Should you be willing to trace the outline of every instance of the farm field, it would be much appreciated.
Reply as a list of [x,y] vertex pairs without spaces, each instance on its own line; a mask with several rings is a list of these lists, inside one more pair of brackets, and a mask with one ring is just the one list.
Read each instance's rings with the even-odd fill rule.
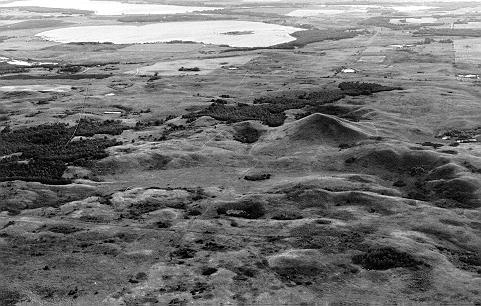
[[186,59],[170,61],[162,61],[149,66],[142,67],[135,70],[128,71],[127,73],[133,74],[152,75],[169,75],[196,74],[205,75],[211,73],[215,70],[218,69],[237,70],[248,62],[255,58],[252,54],[251,56],[220,57],[212,59]]
[[481,115],[480,109],[481,41],[476,30],[478,4],[472,2],[366,1],[359,3],[341,0],[321,5],[314,1],[137,1],[0,1],[0,306],[175,305],[481,305]]
[[456,63],[463,64],[476,65],[472,68],[476,67],[481,61],[481,39],[458,39],[454,41],[454,46],[456,59]]

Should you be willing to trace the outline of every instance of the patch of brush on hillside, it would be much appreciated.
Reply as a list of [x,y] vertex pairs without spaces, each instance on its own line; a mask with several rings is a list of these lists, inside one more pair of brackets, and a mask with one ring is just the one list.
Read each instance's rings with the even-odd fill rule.
[[230,123],[239,122],[249,120],[258,120],[267,125],[272,127],[281,126],[286,118],[284,111],[291,109],[302,109],[307,106],[318,104],[330,103],[341,99],[345,96],[338,91],[325,91],[319,95],[301,95],[297,97],[285,96],[263,97],[255,99],[252,104],[238,103],[234,105],[229,105],[215,102],[202,111],[188,114],[182,117],[193,121],[197,118],[204,116],[210,116],[218,120]]
[[[19,73],[28,72],[29,70],[23,67],[21,67],[7,63],[3,62],[0,62],[0,75],[5,74],[15,73]],[[1,43],[1,38],[0,41]]]
[[248,47],[232,48],[221,51],[224,52],[249,51],[261,49],[293,49],[305,47],[307,45],[312,43],[316,43],[328,40],[339,40],[344,39],[353,38],[362,33],[361,31],[338,30],[333,29],[327,30],[309,29],[295,32],[290,35],[296,38],[296,39],[290,42],[280,44],[268,47]]
[[335,30],[328,30],[308,29],[310,30],[299,31],[289,34],[297,39],[296,40],[274,46],[273,48],[278,49],[290,49],[301,48],[309,44],[314,43],[321,42],[327,40],[338,40],[352,38],[356,37],[360,33],[355,31]]
[[374,93],[385,91],[402,90],[402,87],[396,87],[386,86],[379,84],[375,83],[353,82],[343,82],[338,85],[340,90],[347,95],[352,96],[366,95],[370,95]]
[[[341,99],[348,95],[368,95],[383,91],[400,90],[400,87],[392,87],[374,83],[348,82],[344,82],[338,85],[340,90],[317,90],[302,92],[288,92],[281,95],[260,97],[253,100],[253,104],[238,103],[236,104],[226,104],[215,101],[205,109],[184,115],[183,118],[191,122],[202,116],[209,116],[221,121],[232,123],[250,120],[258,120],[271,127],[281,126],[286,118],[285,111],[292,109],[301,109],[310,114],[317,112],[323,112],[322,105],[328,105]],[[346,115],[347,120],[351,115],[353,109],[335,108],[325,109],[331,114],[339,114]],[[357,119],[353,117],[354,122]]]
[[18,130],[12,130],[7,127],[0,132],[0,181],[20,180],[29,181],[35,181],[47,184],[65,184],[71,182],[62,176],[68,165],[84,165],[93,160],[97,160],[108,156],[104,149],[120,144],[114,139],[110,139],[106,137],[97,139],[83,139],[71,141],[72,136],[92,136],[98,134],[120,135],[123,130],[129,128],[113,120],[101,122],[93,120],[80,122],[79,127],[75,127],[60,123],[52,124],[46,124]]

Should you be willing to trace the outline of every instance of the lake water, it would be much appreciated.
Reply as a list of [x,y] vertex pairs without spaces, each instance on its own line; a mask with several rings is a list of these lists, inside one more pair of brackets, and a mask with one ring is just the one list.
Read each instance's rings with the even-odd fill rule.
[[68,85],[21,85],[17,86],[0,86],[0,91],[5,92],[27,91],[53,92],[68,92],[72,90],[72,87]]
[[110,1],[71,0],[27,0],[25,1],[17,1],[10,3],[0,5],[0,7],[12,7],[31,6],[56,8],[71,9],[88,10],[93,11],[98,15],[146,14],[174,14],[191,12],[196,11],[202,11],[216,9],[221,9],[217,7],[202,7],[182,6],[166,5],[144,4],[135,4]]
[[43,62],[27,61],[14,59],[6,57],[0,57],[0,63],[7,63],[12,65],[21,66],[27,66],[29,67],[43,65],[58,65],[58,63],[50,62]]
[[[175,41],[173,40],[191,41],[208,44],[225,44],[234,47],[265,47],[287,42],[294,40],[289,34],[302,29],[291,27],[258,22],[236,21],[203,21],[199,22],[179,22],[151,24],[138,26],[130,25],[95,26],[71,27],[46,31],[36,35],[42,38],[48,40],[65,43],[74,42],[110,42],[118,44],[151,43]],[[237,35],[228,35],[228,33],[241,33]]]

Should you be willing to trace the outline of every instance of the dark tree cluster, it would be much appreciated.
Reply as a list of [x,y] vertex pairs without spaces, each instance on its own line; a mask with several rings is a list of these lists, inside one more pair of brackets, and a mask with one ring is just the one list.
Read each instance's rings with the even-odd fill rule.
[[249,181],[253,181],[266,180],[271,178],[271,174],[267,173],[263,173],[261,174],[256,174],[248,175],[244,176],[244,179]]
[[289,93],[282,95],[261,97],[254,99],[253,105],[249,104],[238,103],[234,105],[225,104],[224,100],[221,103],[215,102],[206,108],[200,111],[190,113],[182,116],[191,122],[202,116],[210,116],[218,120],[232,123],[250,120],[258,120],[269,126],[274,127],[282,125],[286,117],[284,111],[292,109],[301,109],[305,111],[307,115],[318,112],[341,115],[348,120],[357,121],[359,116],[352,113],[353,111],[330,105],[328,108],[328,104],[335,102],[345,97],[345,95],[369,95],[373,93],[384,91],[399,90],[403,88],[386,86],[374,83],[346,82],[339,83],[339,90],[321,90],[298,93]]
[[437,42],[441,43],[453,43],[453,40],[448,38],[449,39],[442,39]]
[[[0,62],[0,74],[20,73],[28,72],[29,70],[25,68],[14,65],[4,62]],[[1,43],[1,39],[0,41]]]
[[448,28],[442,28],[438,29],[432,28],[422,28],[415,32],[413,32],[413,35],[419,35],[446,36],[462,36],[477,37],[481,37],[481,32],[477,29],[472,29],[452,28],[454,29]]
[[458,268],[467,271],[475,272],[476,273],[481,274],[481,254],[473,251],[466,250],[455,250],[439,246],[436,248],[449,259],[448,260],[452,263]]
[[242,128],[235,134],[234,135],[234,140],[244,143],[252,143],[256,142],[259,138],[261,134],[258,130],[252,127],[248,126]]
[[182,67],[177,70],[182,71],[195,72],[200,71],[200,68],[196,67],[188,68],[190,67]]
[[315,106],[308,107],[304,113],[299,113],[295,115],[296,120],[303,118],[310,115],[314,113],[319,113],[337,116],[337,117],[354,122],[358,122],[362,119],[367,119],[362,115],[365,115],[361,112],[357,112],[358,107],[350,107],[337,105],[329,103],[330,104],[323,104]]
[[103,121],[91,119],[82,119],[76,132],[76,136],[87,136],[91,137],[97,134],[121,135],[124,130],[130,129],[130,127],[123,125],[120,120],[107,120]]
[[389,28],[393,30],[415,30],[419,29],[422,25],[423,24],[415,24],[407,23],[395,24],[390,22],[391,18],[392,17],[375,16],[377,17],[372,17],[360,22],[361,23],[358,24],[367,26],[384,27]]
[[5,162],[0,162],[0,181],[9,181],[14,180],[33,181],[40,182],[46,184],[66,184],[70,182],[62,178],[62,176],[66,168],[65,162],[57,161],[34,160],[27,163],[18,163],[17,161]]
[[401,267],[410,268],[414,268],[426,265],[425,263],[415,258],[411,255],[405,252],[399,251],[392,247],[381,247],[383,248],[370,249],[367,253],[353,256],[352,260],[354,264],[360,265],[364,268],[370,270],[385,270],[393,268]]
[[154,119],[156,120],[142,121],[138,121],[133,129],[136,131],[138,131],[142,130],[151,126],[159,126],[163,124],[164,122],[164,120],[160,119]]
[[297,39],[293,41],[281,44],[271,47],[275,49],[288,49],[301,48],[307,45],[312,43],[321,42],[327,40],[338,40],[356,37],[359,33],[354,31],[336,30],[332,29],[326,30],[312,29],[308,29],[310,30],[299,31],[289,34]]
[[61,73],[71,73],[71,74],[80,72],[83,68],[82,66],[74,65],[66,65],[68,66],[61,67],[58,72]]
[[402,90],[402,87],[396,87],[386,86],[379,84],[375,83],[353,82],[342,82],[337,86],[346,94],[352,96],[366,95],[370,95],[373,93],[381,92],[383,91]]
[[282,125],[286,117],[284,113],[285,108],[272,106],[260,106],[244,104],[232,105],[213,103],[211,105],[202,111],[183,115],[183,117],[193,121],[199,117],[206,116],[210,116],[218,120],[227,122],[228,123],[232,123],[250,120],[258,120],[269,126],[273,127]]
[[17,291],[11,290],[4,287],[0,287],[0,301],[2,301],[2,305],[7,306],[14,306],[22,300],[22,295]]
[[[82,165],[92,160],[100,159],[108,156],[104,149],[120,144],[114,139],[81,139],[77,141],[69,141],[73,135],[75,128],[63,123],[46,124],[13,131],[6,127],[0,134],[0,155],[6,156],[0,160],[0,180],[16,180],[37,181],[50,184],[69,183],[62,176],[68,164]],[[107,122],[99,123],[92,121],[93,125],[86,125],[78,128],[75,135],[92,135],[103,133],[119,134],[118,123],[112,120]],[[113,124],[113,128],[108,127]]]
[[285,110],[292,109],[301,109],[307,106],[316,106],[320,105],[334,102],[344,98],[345,95],[341,92],[336,90],[325,90],[321,91],[316,91],[306,92],[302,94],[295,96],[291,95],[271,96],[262,97],[254,99],[253,104],[269,104],[284,108]]
[[[230,48],[221,52],[225,52],[250,51],[256,50],[263,49],[292,49],[301,48],[307,45],[312,43],[321,42],[327,40],[338,40],[356,37],[360,32],[356,31],[334,30],[329,30],[309,29],[307,30],[299,31],[289,34],[297,39],[296,40],[289,42],[276,45],[268,47],[244,47]],[[311,25],[304,25],[305,27],[309,27]],[[299,27],[299,24],[296,24],[296,27]],[[224,46],[229,47],[228,44]]]
[[452,138],[456,140],[462,140],[475,139],[477,135],[479,135],[481,131],[481,126],[476,128],[470,129],[466,129],[460,130],[456,129],[450,130],[439,136],[440,137],[447,137]]
[[339,91],[315,91],[297,96],[287,95],[262,97],[254,99],[254,105],[239,103],[235,105],[227,105],[223,103],[213,103],[205,109],[199,112],[192,112],[182,117],[193,121],[197,118],[203,116],[210,116],[218,120],[232,123],[250,120],[258,120],[269,126],[274,127],[282,125],[286,117],[285,111],[291,109],[300,109],[333,102],[343,98],[344,94]]

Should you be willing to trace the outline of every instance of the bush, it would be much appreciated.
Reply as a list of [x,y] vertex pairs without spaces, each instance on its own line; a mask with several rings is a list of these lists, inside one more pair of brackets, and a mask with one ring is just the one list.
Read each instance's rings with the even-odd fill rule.
[[[100,159],[108,156],[104,149],[119,144],[115,139],[93,139],[74,141],[69,141],[74,133],[75,127],[60,123],[46,124],[13,131],[7,127],[0,132],[0,155],[10,155],[0,160],[0,181],[17,180],[36,181],[48,184],[62,184],[69,183],[62,176],[68,164],[79,165],[85,164],[92,160]],[[81,124],[74,135],[93,135],[100,133],[118,134],[119,130],[126,127],[119,127],[119,123],[112,120],[101,122],[87,120],[85,124]]]
[[130,129],[130,127],[123,125],[120,120],[107,120],[103,121],[91,119],[83,119],[80,123],[76,132],[76,136],[94,136],[95,134],[99,134],[120,135],[125,130]]
[[381,247],[383,248],[371,249],[367,253],[353,256],[352,259],[353,263],[360,265],[364,268],[370,270],[385,270],[393,268],[401,267],[410,268],[415,268],[420,266],[425,265],[422,261],[418,260],[411,255],[405,252],[399,251],[392,247]]
[[9,64],[5,62],[0,62],[0,75],[2,74],[19,73],[28,72],[29,70],[25,68],[10,64]]
[[246,180],[253,181],[266,180],[271,178],[271,174],[255,174],[251,175],[247,175],[243,178]]
[[261,203],[252,201],[246,201],[244,202],[228,203],[221,206],[217,208],[217,213],[222,215],[223,214],[233,217],[237,217],[249,219],[256,219],[262,217],[265,213],[265,208]]
[[0,305],[5,306],[14,306],[21,301],[22,297],[20,293],[6,288],[0,288]]
[[235,135],[234,133],[234,140],[244,143],[252,143],[256,142],[259,138],[261,134],[258,130],[254,128],[249,126],[245,126],[240,129]]
[[356,37],[358,33],[350,31],[340,30],[335,30],[331,29],[327,30],[309,29],[310,30],[299,31],[289,34],[297,39],[296,40],[270,47],[276,49],[289,49],[300,48],[306,46],[307,44],[325,41],[326,40],[338,40]]
[[375,83],[353,82],[341,82],[337,87],[342,90],[345,94],[352,96],[365,95],[371,95],[372,93],[383,92],[381,91],[403,90],[399,87],[394,87],[386,86],[379,84]]
[[182,117],[187,119],[192,122],[197,118],[203,116],[210,116],[218,120],[232,123],[250,120],[258,120],[269,126],[274,127],[282,125],[286,117],[285,111],[291,109],[301,109],[307,107],[313,107],[322,104],[330,103],[342,99],[345,95],[338,91],[324,90],[326,91],[313,91],[297,97],[281,95],[282,96],[274,96],[262,97],[254,99],[253,105],[246,104],[228,105],[217,103],[213,103],[204,110],[187,114]]
[[423,25],[419,24],[411,24],[407,23],[399,24],[395,24],[390,22],[391,18],[390,17],[376,16],[377,17],[372,17],[360,22],[359,24],[362,25],[372,26],[379,27],[384,27],[389,28],[393,30],[414,30],[418,29]]
[[196,67],[190,68],[182,67],[177,70],[182,71],[196,72],[200,71],[200,68]]
[[72,74],[80,72],[83,68],[82,66],[72,65],[69,65],[59,68],[59,73],[70,73]]
[[209,116],[221,121],[225,121],[231,123],[239,122],[249,120],[257,120],[261,121],[265,124],[273,127],[282,125],[286,117],[281,108],[276,109],[263,106],[259,106],[243,104],[235,106],[223,105],[225,104],[212,103],[209,107],[199,112],[183,115],[182,118],[186,118],[193,121],[198,117]]

